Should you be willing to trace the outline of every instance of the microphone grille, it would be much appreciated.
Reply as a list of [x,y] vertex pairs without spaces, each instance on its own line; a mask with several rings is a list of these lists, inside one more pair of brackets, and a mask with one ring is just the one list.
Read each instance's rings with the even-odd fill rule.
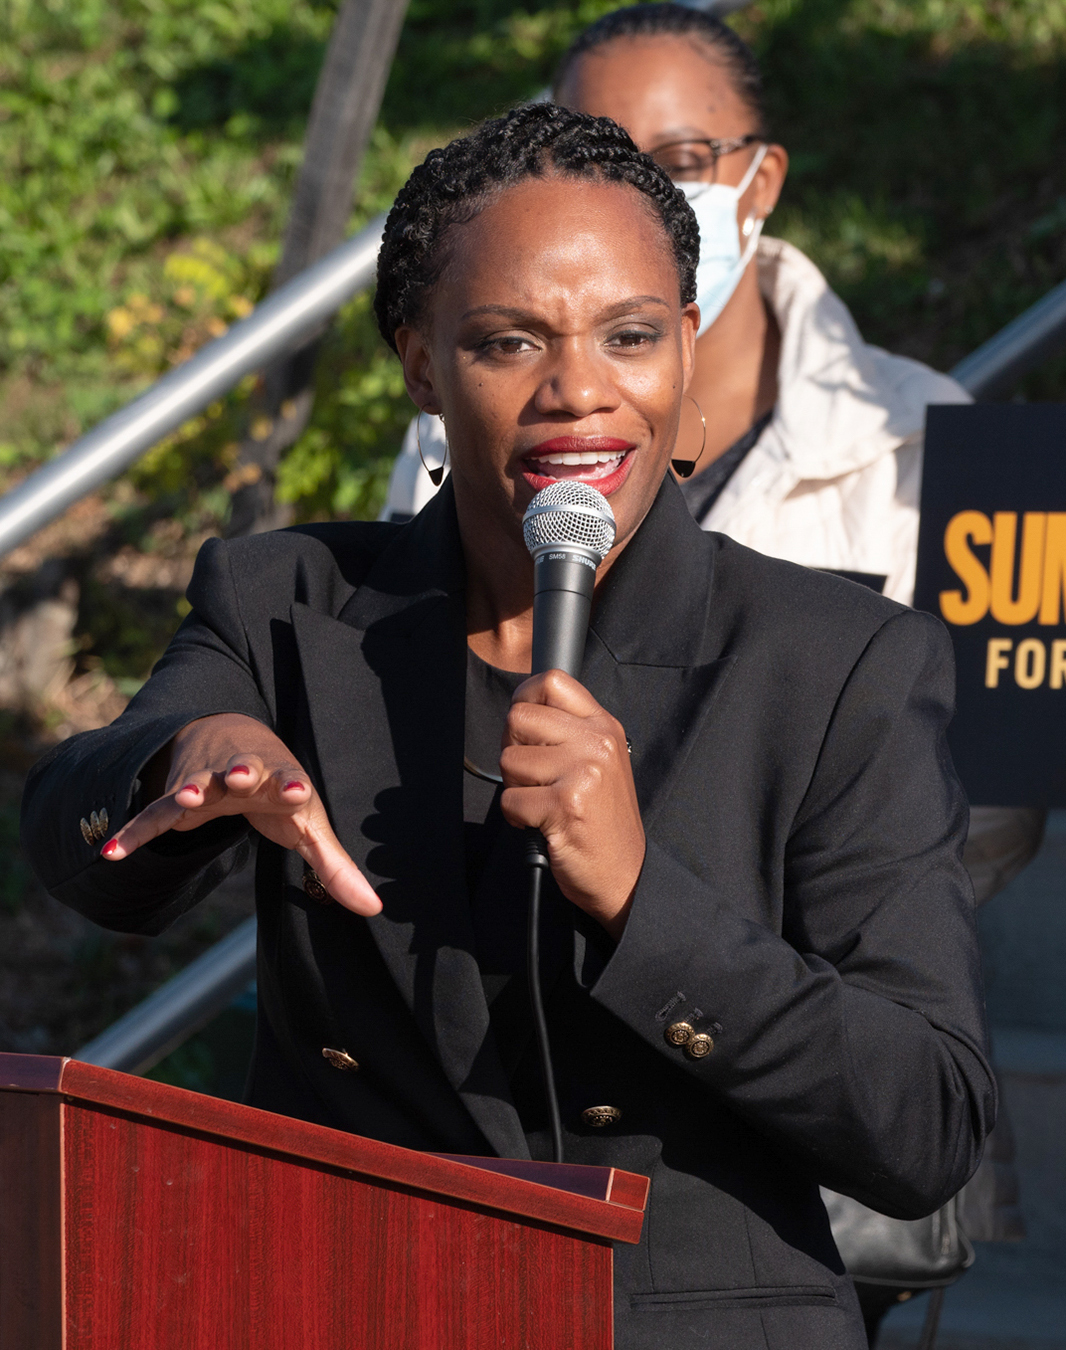
[[527,548],[534,554],[544,547],[551,545],[584,547],[596,553],[601,561],[613,545],[616,529],[613,511],[602,493],[582,482],[562,479],[539,491],[532,500],[523,518],[523,534]]

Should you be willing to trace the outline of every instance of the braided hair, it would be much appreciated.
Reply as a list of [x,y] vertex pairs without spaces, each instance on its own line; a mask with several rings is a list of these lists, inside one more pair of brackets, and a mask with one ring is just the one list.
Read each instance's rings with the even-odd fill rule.
[[501,191],[525,179],[553,175],[628,185],[638,191],[661,225],[678,270],[681,304],[695,299],[695,271],[699,254],[699,228],[685,197],[652,159],[639,151],[627,133],[611,119],[576,113],[544,102],[523,106],[432,153],[414,171],[397,197],[387,219],[378,260],[375,312],[380,333],[395,351],[394,333],[400,326],[417,323],[447,262],[446,235],[452,226],[469,222]]
[[760,140],[770,139],[760,67],[753,52],[734,30],[712,14],[666,0],[662,3],[639,3],[609,12],[581,32],[561,58],[554,77],[553,90],[556,97],[581,57],[618,39],[672,36],[699,40],[726,70],[733,88],[750,112],[755,122],[753,130]]

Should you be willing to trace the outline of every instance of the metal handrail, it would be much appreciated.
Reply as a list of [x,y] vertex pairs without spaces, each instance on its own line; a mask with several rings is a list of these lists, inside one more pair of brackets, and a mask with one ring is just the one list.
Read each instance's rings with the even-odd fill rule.
[[75,1053],[74,1058],[87,1063],[136,1074],[145,1073],[225,1009],[254,980],[256,959],[256,918],[248,919],[130,1011]]
[[237,385],[248,374],[256,372],[315,333],[346,301],[369,285],[373,278],[385,216],[381,216],[265,299],[255,310],[125,407],[108,418],[0,499],[0,557],[86,494],[103,485],[165,437]]
[[1006,394],[1025,375],[1036,368],[1066,342],[1066,281],[1057,286],[955,366],[949,373],[977,399],[989,399]]

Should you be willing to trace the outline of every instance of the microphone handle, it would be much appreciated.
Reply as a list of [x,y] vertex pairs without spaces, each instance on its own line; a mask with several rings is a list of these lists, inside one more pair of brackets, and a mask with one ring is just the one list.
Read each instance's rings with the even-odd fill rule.
[[591,553],[582,549],[554,547],[540,551],[535,558],[532,655],[532,673],[537,674],[552,669],[559,669],[575,678],[580,677],[596,576],[596,564]]
[[[574,678],[580,677],[596,576],[596,555],[577,546],[554,546],[540,549],[534,558],[534,589],[532,655],[532,675],[558,668]],[[548,867],[546,845],[539,830],[526,830],[530,866]]]

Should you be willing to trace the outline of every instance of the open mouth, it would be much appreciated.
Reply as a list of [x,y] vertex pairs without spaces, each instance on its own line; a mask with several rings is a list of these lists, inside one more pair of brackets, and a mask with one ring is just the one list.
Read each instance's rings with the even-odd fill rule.
[[619,489],[625,481],[632,467],[634,447],[632,443],[609,438],[560,437],[541,443],[522,459],[522,475],[535,492],[563,479],[583,482],[608,496]]

